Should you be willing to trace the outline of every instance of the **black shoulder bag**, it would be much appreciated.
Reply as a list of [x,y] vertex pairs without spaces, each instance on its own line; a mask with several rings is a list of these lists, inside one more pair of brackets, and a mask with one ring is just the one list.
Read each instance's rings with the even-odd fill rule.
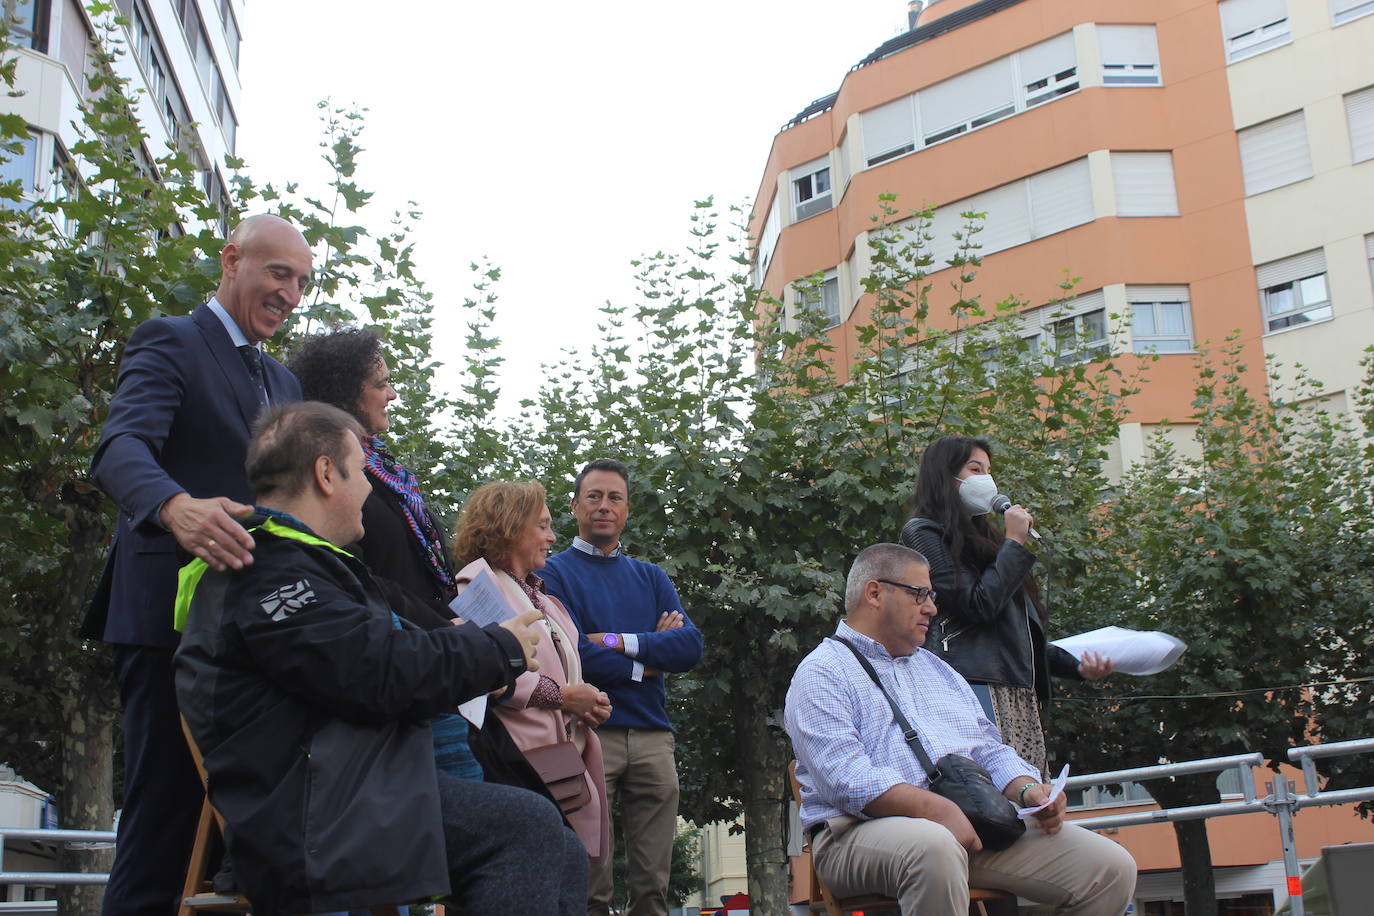
[[1017,816],[1017,809],[993,784],[987,772],[976,762],[962,755],[946,754],[934,766],[921,744],[919,734],[910,724],[896,703],[884,688],[871,664],[851,642],[839,636],[830,636],[849,648],[891,707],[896,723],[903,729],[903,736],[928,776],[930,791],[954,802],[971,823],[985,851],[998,851],[1007,848],[1023,835],[1026,825]]

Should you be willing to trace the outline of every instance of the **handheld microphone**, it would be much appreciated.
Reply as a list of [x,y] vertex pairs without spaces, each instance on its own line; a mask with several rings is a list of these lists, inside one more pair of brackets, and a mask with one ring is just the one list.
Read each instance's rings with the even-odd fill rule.
[[[1012,501],[1007,495],[1000,493],[996,493],[992,499],[990,508],[1000,515],[1004,515],[1013,505]],[[1042,538],[1033,527],[1029,529],[1030,535],[1038,541]]]

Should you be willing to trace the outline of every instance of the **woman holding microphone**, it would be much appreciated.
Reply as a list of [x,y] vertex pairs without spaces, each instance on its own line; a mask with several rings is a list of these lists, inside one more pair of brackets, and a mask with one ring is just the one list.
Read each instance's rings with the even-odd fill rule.
[[1031,572],[1037,557],[1026,545],[1032,536],[1033,516],[1024,506],[1012,505],[1004,511],[1004,532],[988,520],[998,492],[992,477],[992,447],[986,439],[952,434],[929,444],[921,459],[913,504],[914,515],[901,530],[900,543],[927,556],[939,613],[926,646],[967,679],[1007,743],[1027,762],[1045,772],[1047,759],[1039,710],[1050,700],[1050,676],[1096,680],[1112,671],[1111,660],[1086,652],[1082,661],[1047,641],[1044,628],[1049,616]]

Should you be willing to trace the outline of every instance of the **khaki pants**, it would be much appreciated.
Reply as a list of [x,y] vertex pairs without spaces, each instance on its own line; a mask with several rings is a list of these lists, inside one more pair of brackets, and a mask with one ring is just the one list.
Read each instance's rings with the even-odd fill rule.
[[[602,746],[608,807],[613,811],[618,797],[622,806],[629,900],[626,916],[667,916],[667,890],[678,805],[679,790],[674,757],[674,741],[672,732],[603,727],[597,730]],[[592,866],[588,906],[589,916],[607,916],[612,895],[612,866],[609,860],[604,865]],[[617,829],[613,813],[611,824],[611,850],[615,847]]]
[[1055,906],[1058,913],[1080,916],[1122,916],[1133,896],[1136,873],[1135,862],[1126,850],[1111,840],[1069,823],[1053,837],[1029,826],[1024,836],[1005,851],[967,854],[945,827],[928,819],[887,817],[864,821],[854,818],[834,819],[832,829],[822,830],[812,843],[816,871],[837,898],[876,892],[898,899],[903,916],[915,914],[964,914],[969,907],[968,886],[1002,889],[1037,902]]

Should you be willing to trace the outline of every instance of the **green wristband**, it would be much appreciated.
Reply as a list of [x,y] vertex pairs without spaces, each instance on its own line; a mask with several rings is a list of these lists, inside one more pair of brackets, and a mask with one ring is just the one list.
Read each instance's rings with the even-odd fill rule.
[[1018,795],[1018,807],[1025,807],[1024,800],[1024,795],[1027,790],[1033,786],[1040,785],[1042,783],[1034,782],[1024,784]]

